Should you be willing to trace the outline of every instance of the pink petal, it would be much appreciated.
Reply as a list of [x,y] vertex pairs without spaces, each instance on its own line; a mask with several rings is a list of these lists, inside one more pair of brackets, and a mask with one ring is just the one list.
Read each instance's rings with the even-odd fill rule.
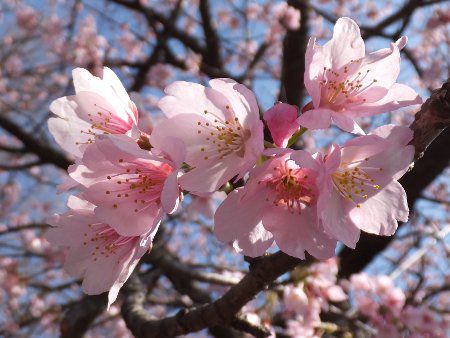
[[387,147],[389,147],[389,143],[385,140],[375,135],[364,135],[366,136],[356,137],[346,142],[341,149],[341,155],[342,161],[349,163],[352,162],[362,161],[375,155],[386,150]]
[[182,139],[186,147],[186,157],[185,161],[192,166],[197,166],[204,162],[205,155],[201,152],[201,148],[207,146],[206,135],[198,133],[199,127],[198,122],[204,124],[209,121],[202,116],[190,114],[180,114],[169,119],[160,121],[155,127],[149,141],[156,149],[165,149],[165,144],[164,142],[167,137],[172,137]]
[[329,127],[331,122],[331,117],[334,112],[332,110],[319,108],[319,109],[308,110],[300,115],[297,119],[297,123],[302,126],[312,130],[319,129],[325,129]]
[[[121,261],[122,268],[113,285],[110,287],[108,295],[108,310],[112,303],[116,300],[120,289],[127,280],[135,268],[138,263],[140,259],[144,254],[150,250],[152,243],[154,233],[147,241],[141,240],[140,242],[133,251],[130,251],[130,254],[133,253],[133,255],[129,255],[130,259]],[[150,235],[145,235],[140,237],[145,239],[145,237]]]
[[281,156],[288,153],[292,152],[292,149],[288,148],[266,148],[268,149],[264,149],[263,154],[265,156]]
[[[374,179],[375,183],[382,187],[393,179],[399,179],[408,169],[413,159],[414,153],[414,147],[410,145],[405,147],[405,146],[392,145],[384,151],[373,156],[368,159],[361,168],[363,169]],[[371,168],[375,169],[364,169],[364,167]],[[377,170],[382,167],[381,171]]]
[[[395,83],[400,71],[400,54],[398,46],[391,42],[391,49],[383,49],[366,55],[362,62],[361,66],[359,70],[362,74],[367,74],[361,82],[362,86],[371,85],[370,89],[380,87],[388,89]],[[370,97],[365,93],[361,95],[366,98],[368,102],[373,102]],[[376,79],[376,83],[372,82]]]
[[177,209],[180,196],[180,191],[177,178],[178,172],[174,170],[167,178],[164,184],[161,194],[161,204],[164,211],[169,214],[173,213]]
[[293,151],[291,155],[291,159],[295,161],[297,165],[301,166],[300,167],[312,169],[318,171],[320,168],[320,166],[316,159],[314,159],[310,153],[306,151],[302,150],[296,150],[298,151]]
[[81,68],[76,68],[72,70],[72,75],[74,84],[75,92],[84,91],[98,91],[101,81],[98,77],[96,77],[90,73],[87,69]]
[[79,197],[80,196],[70,195],[68,199],[67,205],[70,209],[74,210],[90,212],[93,212],[95,205]]
[[286,147],[289,139],[299,128],[298,124],[296,122],[298,111],[297,107],[288,104],[282,103],[276,103],[273,107],[266,111],[264,115],[264,119],[267,123],[269,129],[275,144],[279,147]]
[[349,211],[355,207],[337,193],[334,188],[327,191],[322,190],[321,194],[319,197],[317,206],[318,214],[323,226],[324,230],[327,234],[340,241],[350,248],[355,248],[356,244],[359,240],[360,232],[359,228],[355,225],[349,216]]
[[375,115],[381,113],[388,112],[396,110],[400,108],[422,103],[422,99],[417,93],[417,92],[410,87],[399,83],[394,83],[389,89],[388,93],[382,98],[376,102],[365,104],[360,105],[351,109],[354,116],[370,116]]
[[325,164],[326,171],[327,173],[331,173],[335,172],[340,165],[341,163],[341,148],[336,144],[332,144],[328,153]]
[[92,185],[86,190],[85,195],[88,200],[97,205],[95,209],[95,214],[99,220],[109,225],[122,236],[138,236],[147,232],[157,226],[163,215],[161,208],[157,203],[150,203],[144,204],[136,203],[130,198],[125,199],[117,197],[114,193],[106,196],[105,191],[113,191],[118,186],[113,183],[105,182],[101,182]]
[[54,113],[62,118],[50,118],[48,121],[48,127],[50,132],[60,147],[70,154],[76,157],[82,157],[82,149],[85,147],[83,143],[87,143],[88,139],[92,138],[90,135],[81,133],[82,130],[87,130],[91,127],[89,123],[79,118],[75,113],[77,105],[70,97],[63,97],[52,102],[49,109]]
[[[185,160],[186,156],[186,147],[184,143],[181,139],[174,137],[169,136],[164,138],[163,142],[157,142],[158,146],[162,146],[162,149],[159,149],[165,157],[169,158],[173,163],[173,168],[180,168]],[[152,149],[152,153],[153,151],[156,149]]]
[[397,182],[393,181],[378,193],[362,203],[360,208],[353,208],[350,212],[350,217],[355,224],[362,230],[366,232],[380,235],[389,236],[394,234],[397,227],[397,220],[405,222],[408,220],[409,209],[408,206],[405,192],[401,185]]
[[240,188],[231,192],[217,210],[214,219],[215,226],[214,231],[217,238],[223,242],[235,242],[235,247],[243,251],[243,254],[253,257],[262,255],[271,245],[273,241],[272,235],[262,227],[261,220],[264,204],[265,206],[265,194],[263,190],[257,195],[251,198],[242,198],[244,192],[244,188]]
[[333,35],[332,39],[323,46],[323,51],[330,63],[329,65],[324,65],[333,69],[338,69],[349,63],[352,60],[356,60],[365,56],[365,47],[363,39],[361,37],[360,30],[357,24],[352,19],[345,17],[343,17],[338,19],[334,27]]
[[[222,120],[226,120],[224,113],[229,102],[221,93],[211,88],[205,87],[199,84],[181,81],[177,81],[165,88],[166,96],[161,99],[158,104],[159,108],[164,112],[167,117],[173,117],[180,114],[193,114],[197,116],[203,116],[213,115],[217,116]],[[207,115],[203,114],[205,110],[210,114]]]
[[348,132],[361,135],[365,135],[365,133],[361,128],[352,118],[345,115],[341,113],[333,113],[332,116],[333,121],[336,125],[337,126],[343,130]]
[[57,215],[54,217],[48,219],[49,224],[53,226],[45,234],[45,239],[51,243],[52,245],[65,246],[67,247],[73,245],[81,246],[83,242],[83,235],[85,231],[88,231],[88,224],[94,220],[92,213],[89,215],[81,215],[77,217],[73,217],[64,215]]
[[391,124],[387,125],[383,125],[370,132],[371,135],[376,135],[384,139],[392,144],[402,145],[406,145],[412,140],[413,136],[413,132],[410,128],[403,126],[398,126]]
[[237,162],[230,156],[223,161],[214,163],[209,166],[204,164],[201,166],[195,168],[181,176],[179,180],[180,186],[184,189],[194,193],[201,193],[213,192],[219,189],[224,184],[230,180],[239,173],[240,163]]
[[[117,96],[119,100],[123,102],[124,106],[125,105],[129,102],[130,102],[130,98],[126,90],[118,77],[110,68],[104,66],[103,71],[103,81],[107,83],[111,87],[113,91]],[[137,121],[138,120],[133,121],[136,123]],[[134,114],[133,117],[135,117]]]
[[322,51],[322,47],[317,45],[315,37],[311,37],[308,43],[305,58],[305,67],[304,80],[305,86],[310,96],[311,96],[314,107],[318,108],[320,104],[321,94],[321,87],[319,82],[322,78],[323,68],[325,64],[325,60],[324,55]]
[[319,259],[327,259],[334,256],[335,252],[336,241],[327,236],[318,226],[316,208],[312,207],[306,207],[301,210],[301,213],[297,212],[292,213],[283,206],[276,207],[272,206],[265,209],[263,220],[264,227],[272,233],[276,243],[281,250],[289,255],[302,259],[305,258],[305,251],[309,252],[310,254]]
[[239,120],[243,127],[247,129],[252,124],[259,120],[259,108],[254,95],[253,92],[243,85],[231,79],[225,78],[217,78],[209,81],[210,86],[225,96],[230,104],[231,109]]
[[347,295],[344,292],[342,288],[338,285],[331,285],[331,286],[327,288],[326,293],[328,297],[329,300],[333,302],[341,302],[347,299]]
[[123,129],[124,133],[130,129],[129,120],[129,115],[122,104],[114,97],[105,97],[100,94],[96,92],[86,91],[81,91],[72,97],[74,102],[77,104],[77,108],[75,111],[76,115],[82,120],[89,121],[91,117],[87,114],[97,114],[99,111],[106,115],[110,113],[117,116],[123,122],[119,127]]

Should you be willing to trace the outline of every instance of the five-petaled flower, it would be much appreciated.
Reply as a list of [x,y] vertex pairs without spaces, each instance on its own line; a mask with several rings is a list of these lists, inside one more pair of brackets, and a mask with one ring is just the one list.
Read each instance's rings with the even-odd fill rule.
[[180,140],[169,137],[165,138],[163,149],[152,148],[152,152],[140,149],[136,142],[126,135],[105,135],[86,148],[81,162],[71,174],[72,178],[83,186],[83,196],[90,202],[96,205],[94,211],[97,218],[108,224],[123,236],[134,236],[141,235],[157,227],[164,214],[175,211],[182,196],[178,183],[178,172],[184,160],[184,145]]
[[368,135],[355,138],[347,142],[341,147],[336,145],[332,146],[329,153],[322,158],[318,157],[316,163],[310,162],[308,167],[319,172],[318,184],[320,191],[320,195],[318,199],[318,216],[326,232],[349,247],[354,248],[359,238],[360,230],[377,235],[393,235],[397,227],[397,220],[407,222],[409,211],[405,191],[397,181],[408,169],[414,155],[414,147],[408,144],[414,134],[409,128],[390,125],[386,125],[378,128]]
[[332,39],[323,46],[317,45],[314,37],[310,39],[307,48],[304,82],[312,101],[303,108],[303,114],[297,119],[300,125],[310,129],[324,129],[330,126],[331,121],[345,131],[364,135],[364,132],[354,119],[358,117],[370,116],[392,111],[402,107],[421,103],[421,99],[415,91],[410,87],[396,82],[400,69],[400,50],[406,45],[407,37],[403,37],[389,47],[365,55],[365,46],[358,26],[353,20],[344,17],[337,20],[334,30]]
[[135,104],[131,101],[121,82],[111,69],[104,67],[102,79],[95,76],[85,69],[75,68],[72,73],[76,95],[59,98],[51,103],[50,110],[58,117],[50,118],[48,122],[49,129],[58,144],[65,150],[77,158],[81,157],[86,145],[93,143],[98,135],[107,134],[132,134],[138,121],[138,111]]
[[160,123],[154,130],[151,137],[151,144],[157,147],[161,145],[165,137],[172,136],[180,138],[186,144],[186,162],[193,169],[180,178],[180,183],[183,188],[192,192],[202,193],[213,192],[235,176],[242,177],[255,165],[264,148],[263,143],[263,125],[259,117],[259,111],[254,94],[244,86],[229,79],[214,79],[209,82],[210,88],[198,84],[185,82],[176,82],[164,89],[167,95],[160,100],[159,106],[169,119]]
[[[332,257],[335,252],[336,241],[324,232],[319,223],[317,215],[317,203],[319,192],[317,185],[317,173],[310,169],[303,166],[301,161],[295,162],[293,158],[297,152],[288,152],[270,159],[261,166],[254,169],[250,174],[250,178],[244,187],[232,191],[216,212],[214,232],[218,239],[224,242],[232,242],[237,250],[249,256],[258,256],[264,253],[274,241],[283,252],[299,258],[305,258],[305,251],[320,259],[326,259]],[[310,156],[309,162],[315,161],[308,153],[300,151]]]
[[48,230],[45,236],[50,243],[68,248],[64,268],[70,275],[83,279],[82,288],[87,294],[94,295],[109,291],[108,300],[108,306],[114,302],[120,289],[132,272],[140,259],[151,247],[155,231],[150,231],[138,236],[123,236],[108,224],[101,221],[94,214],[94,205],[76,196],[71,196],[68,201],[69,211],[61,215],[56,215],[49,219],[49,223],[54,227]]

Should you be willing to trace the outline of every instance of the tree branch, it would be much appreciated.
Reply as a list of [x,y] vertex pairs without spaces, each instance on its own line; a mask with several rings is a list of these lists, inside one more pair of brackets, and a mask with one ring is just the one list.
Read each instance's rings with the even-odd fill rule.
[[93,296],[85,296],[79,301],[72,304],[64,314],[60,326],[61,338],[82,338],[91,324],[106,308],[107,300],[107,293]]
[[283,44],[282,69],[281,88],[280,86],[279,100],[294,105],[299,106],[303,97],[304,86],[303,79],[305,68],[305,56],[309,26],[308,28],[309,15],[308,0],[289,0],[287,4],[301,11],[301,25],[299,29],[295,31],[288,30],[284,39]]
[[51,147],[50,147],[23,130],[23,129],[14,123],[4,116],[0,114],[0,127],[9,133],[14,136],[22,142],[27,152],[33,153],[38,156],[42,163],[48,163],[53,164],[62,169],[66,170],[68,166],[72,163],[63,153]]
[[248,274],[236,285],[230,288],[222,297],[211,303],[187,310],[183,310],[174,316],[159,320],[152,317],[143,309],[145,298],[140,288],[130,285],[132,292],[126,292],[122,313],[128,327],[137,338],[172,337],[198,331],[208,327],[212,327],[221,324],[230,324],[237,319],[236,315],[243,306],[283,274],[291,270],[299,264],[308,264],[313,260],[309,259],[304,261],[291,257],[281,252],[259,258],[252,261]]

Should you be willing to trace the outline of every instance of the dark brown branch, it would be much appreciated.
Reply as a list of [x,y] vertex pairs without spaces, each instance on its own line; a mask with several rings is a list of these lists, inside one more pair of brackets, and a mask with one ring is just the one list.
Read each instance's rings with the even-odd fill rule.
[[9,133],[14,136],[22,142],[27,152],[33,153],[38,156],[42,163],[48,163],[53,164],[62,169],[66,170],[68,166],[72,163],[63,153],[51,147],[50,147],[23,130],[22,128],[9,120],[9,119],[2,115],[0,115],[0,127]]
[[243,317],[239,316],[237,316],[237,318],[231,323],[232,327],[240,331],[246,332],[252,334],[254,337],[259,338],[264,338],[269,337],[271,333],[268,329],[260,325],[257,325],[248,321]]
[[294,31],[290,30],[287,31],[283,43],[282,69],[281,88],[280,86],[279,100],[294,105],[299,106],[303,97],[304,88],[303,79],[305,68],[305,57],[309,27],[308,26],[309,17],[308,0],[289,0],[287,4],[301,11],[301,25],[299,29]]
[[106,308],[107,300],[107,293],[94,296],[85,296],[79,301],[72,304],[64,314],[60,326],[61,338],[82,338],[91,324]]
[[438,135],[446,128],[450,125],[450,79],[439,89],[434,91],[431,96],[422,106],[415,116],[415,120],[411,126],[411,128],[414,132],[414,138],[411,144],[415,146],[416,158],[422,157],[425,150]]
[[221,324],[230,324],[236,319],[236,315],[243,306],[283,274],[291,270],[300,263],[307,264],[310,260],[303,261],[289,256],[279,251],[278,253],[260,258],[251,263],[249,273],[236,285],[230,288],[224,295],[214,302],[191,309],[180,311],[177,315],[159,320],[153,318],[146,313],[143,308],[145,297],[139,287],[135,287],[133,291],[126,294],[122,313],[128,327],[136,337],[163,337],[167,338],[194,332]]
[[205,47],[199,44],[198,40],[181,30],[175,25],[175,21],[170,19],[148,7],[143,6],[140,1],[112,0],[110,1],[127,8],[131,9],[140,13],[144,15],[149,23],[149,24],[160,23],[164,28],[168,34],[177,39],[193,51],[203,55],[205,51]]
[[208,0],[200,0],[199,7],[200,14],[202,21],[202,26],[206,42],[206,49],[203,60],[209,65],[218,69],[222,69],[223,65],[222,60],[220,53],[221,49],[219,37],[215,28],[213,24],[211,14],[210,5]]
[[246,69],[240,77],[238,77],[238,82],[245,82],[252,77],[255,69],[259,62],[262,58],[267,50],[269,46],[269,44],[265,42],[261,43],[256,52],[253,58],[249,63]]
[[[422,106],[420,110],[416,115],[416,119],[411,126],[414,132],[414,137],[411,143],[416,147],[416,159],[421,158],[415,164],[413,170],[404,175],[400,181],[407,194],[409,207],[412,209],[416,201],[420,198],[423,191],[439,174],[448,167],[450,158],[450,129],[443,130],[450,125],[450,84],[448,80],[440,89],[434,91],[431,96]],[[340,254],[340,265],[339,276],[347,278],[352,274],[362,270],[382,251],[388,246],[395,237],[387,237],[372,235],[363,232],[355,250],[344,248]]]

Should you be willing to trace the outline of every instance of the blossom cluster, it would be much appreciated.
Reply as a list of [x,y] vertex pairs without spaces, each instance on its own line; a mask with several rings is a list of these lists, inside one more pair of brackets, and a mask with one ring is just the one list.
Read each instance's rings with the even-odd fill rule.
[[428,306],[424,304],[408,304],[407,297],[402,289],[395,287],[393,281],[390,277],[382,275],[378,276],[370,276],[364,273],[360,273],[352,276],[349,282],[349,290],[353,295],[356,307],[360,313],[368,318],[370,323],[377,331],[377,337],[434,337],[438,338],[447,336],[450,325],[450,318],[446,315],[440,316]]
[[[214,215],[214,233],[219,240],[232,244],[237,251],[249,256],[260,256],[275,243],[285,254],[304,259],[306,252],[321,260],[333,257],[338,241],[354,249],[361,231],[381,235],[393,235],[397,227],[397,221],[408,221],[408,208],[405,191],[397,181],[407,170],[414,156],[414,149],[409,143],[414,135],[409,128],[391,125],[380,126],[366,135],[355,119],[371,116],[422,102],[413,88],[396,83],[400,68],[400,50],[408,41],[404,36],[389,47],[367,54],[357,23],[348,18],[341,18],[336,23],[332,39],[320,47],[312,37],[307,47],[304,83],[312,101],[300,109],[286,103],[277,103],[262,115],[274,143],[264,141],[264,125],[254,93],[245,86],[228,78],[211,79],[208,86],[178,80],[165,88],[165,95],[157,104],[166,117],[154,125],[149,135],[141,130],[138,110],[116,75],[108,68],[103,68],[103,77],[99,79],[80,67],[73,71],[75,95],[59,98],[49,107],[56,116],[49,120],[49,128],[57,143],[73,157],[76,163],[69,168],[69,178],[62,189],[77,187],[79,194],[70,197],[67,212],[48,220],[54,227],[47,234],[48,241],[68,248],[65,269],[72,275],[83,279],[83,288],[89,295],[109,291],[109,304],[116,299],[119,290],[144,254],[151,248],[153,239],[164,216],[178,210],[186,192],[203,199],[221,190],[229,193]],[[332,123],[345,131],[360,135],[340,145],[334,144],[325,152],[311,153],[290,148],[304,131],[328,128]]]

